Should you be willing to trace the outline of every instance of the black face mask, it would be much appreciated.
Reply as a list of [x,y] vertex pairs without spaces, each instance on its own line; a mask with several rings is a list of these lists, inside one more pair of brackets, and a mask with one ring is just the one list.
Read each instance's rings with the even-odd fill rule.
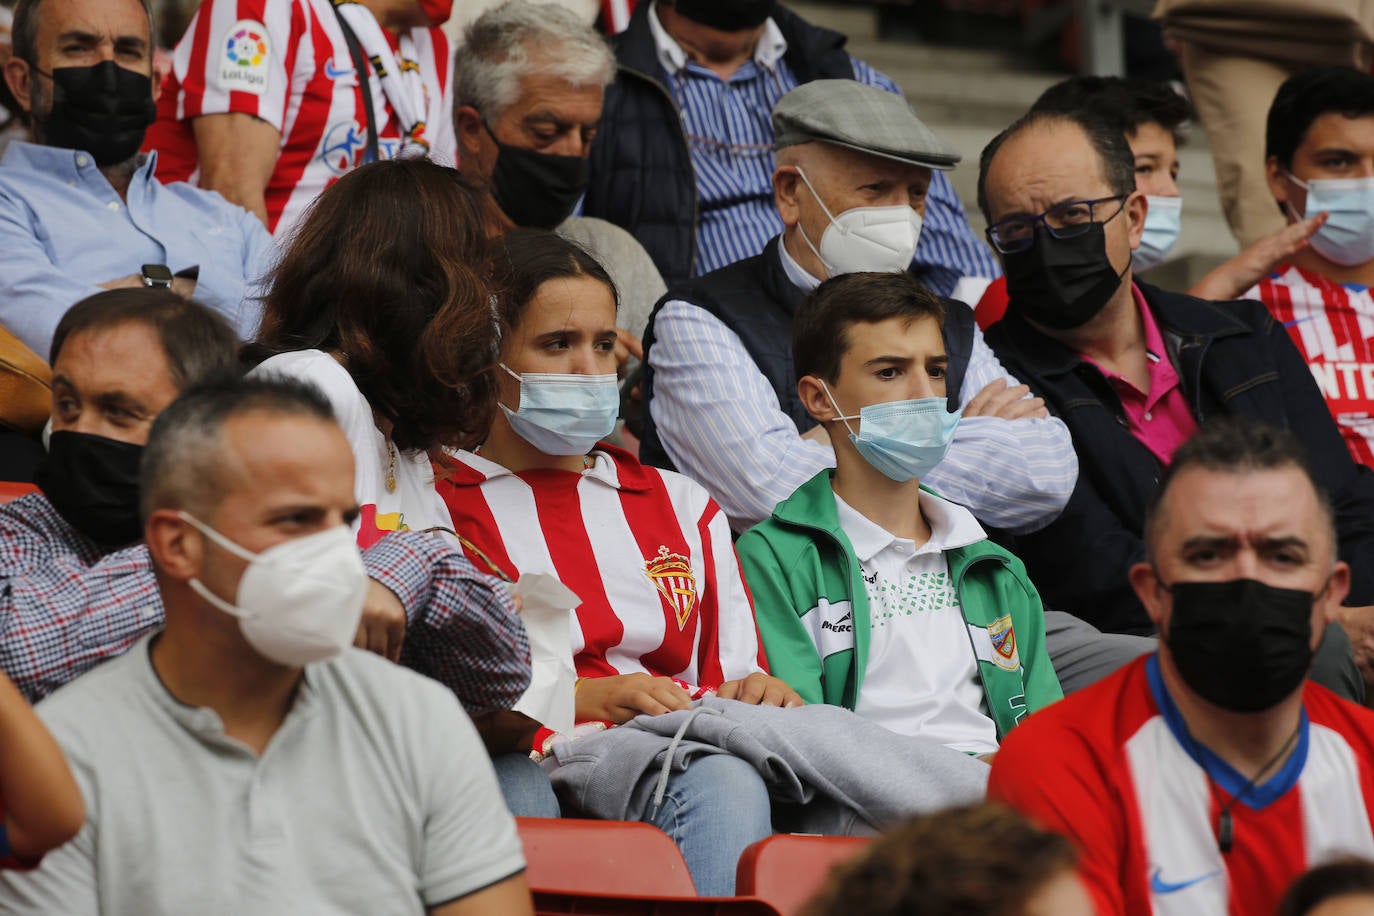
[[1270,709],[1298,688],[1307,674],[1313,658],[1311,616],[1316,596],[1309,592],[1274,587],[1250,578],[1219,582],[1176,582],[1169,588],[1174,600],[1168,633],[1163,635],[1174,663],[1185,684],[1207,702],[1230,712],[1251,713]]
[[675,0],[673,7],[683,17],[714,29],[725,31],[740,31],[759,27],[773,14],[776,4],[775,0]]
[[45,145],[84,151],[90,154],[98,166],[109,166],[127,161],[138,151],[148,127],[156,119],[156,106],[152,98],[152,77],[119,66],[112,61],[104,61],[93,66],[57,68],[50,74],[53,84],[51,110],[42,123],[41,135]]
[[488,133],[499,150],[491,181],[493,196],[504,213],[519,227],[553,229],[567,218],[585,191],[589,180],[588,162],[585,158],[538,152],[502,143],[487,126]]
[[1130,265],[1119,274],[1112,266],[1106,252],[1104,223],[1093,223],[1084,235],[1063,239],[1055,238],[1041,225],[1036,225],[1031,247],[1024,251],[1004,255],[1003,260],[1009,300],[1008,308],[1045,327],[1060,330],[1069,330],[1085,324],[1101,311],[1119,287]]
[[94,435],[60,430],[51,434],[48,454],[35,471],[35,481],[63,519],[105,551],[134,543],[143,536],[139,513],[139,468],[143,446]]

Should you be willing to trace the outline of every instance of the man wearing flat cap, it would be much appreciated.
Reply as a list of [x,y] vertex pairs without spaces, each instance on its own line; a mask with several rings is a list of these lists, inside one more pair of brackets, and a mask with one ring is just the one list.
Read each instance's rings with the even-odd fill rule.
[[[646,463],[675,468],[703,483],[741,532],[769,517],[775,506],[836,460],[830,444],[799,398],[791,350],[793,319],[801,299],[825,279],[855,271],[904,271],[927,226],[928,196],[933,174],[952,168],[959,154],[920,121],[901,97],[851,80],[818,80],[795,89],[779,102],[773,113],[778,165],[771,179],[782,230],[760,254],[670,290],[645,331],[644,425],[641,455]],[[969,509],[983,525],[1014,532],[1032,531],[1054,520],[1074,488],[1077,463],[1067,432],[991,355],[965,304],[946,299],[943,336],[949,359],[946,387],[948,409],[963,411],[947,456],[923,479],[934,490]],[[1152,647],[1133,637],[1104,637],[1064,613],[1047,616],[1050,653],[1066,690],[1077,689]]]
[[[810,24],[772,0],[646,0],[638,5],[626,30],[613,39],[620,72],[606,94],[604,116],[588,162],[591,178],[581,212],[623,226],[644,245],[670,287],[757,254],[782,228],[772,201],[773,133],[769,113],[789,90],[816,79],[849,79],[899,95],[900,90],[889,78],[845,52],[845,36]],[[1001,274],[987,247],[970,231],[962,207],[948,182],[938,176],[931,182],[928,226],[916,259],[928,268],[924,283],[940,295],[951,295],[962,277],[991,279]]]

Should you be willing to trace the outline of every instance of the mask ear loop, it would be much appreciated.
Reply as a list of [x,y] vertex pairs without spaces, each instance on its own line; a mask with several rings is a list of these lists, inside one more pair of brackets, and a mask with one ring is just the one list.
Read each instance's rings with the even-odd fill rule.
[[[826,216],[832,226],[844,234],[845,230],[835,220],[833,215],[813,187],[801,166],[794,166],[798,174]],[[799,218],[797,227],[804,241],[826,270],[828,278],[837,275],[834,267],[823,257],[818,249],[809,238]]]
[[[1297,186],[1305,191],[1310,191],[1310,187],[1308,183],[1299,179],[1289,171],[1285,170],[1284,175],[1287,179]],[[1296,221],[1302,221],[1306,216],[1298,214],[1291,201],[1285,201],[1284,206],[1290,216]]]
[[834,419],[838,419],[845,424],[850,436],[858,437],[849,423],[849,420],[861,418],[857,416],[844,416],[842,412],[824,380],[818,377],[817,380],[821,385],[837,415]]

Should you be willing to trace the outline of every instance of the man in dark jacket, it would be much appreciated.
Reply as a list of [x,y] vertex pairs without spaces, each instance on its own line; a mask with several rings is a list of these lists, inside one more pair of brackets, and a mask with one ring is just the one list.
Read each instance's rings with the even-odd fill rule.
[[[1048,605],[1069,609],[1109,632],[1149,633],[1151,622],[1131,588],[1126,571],[1144,558],[1143,529],[1146,506],[1175,449],[1209,418],[1234,414],[1257,418],[1293,431],[1306,447],[1316,476],[1328,492],[1336,509],[1340,556],[1355,571],[1342,620],[1350,630],[1366,680],[1372,675],[1371,646],[1362,637],[1374,605],[1374,475],[1352,462],[1309,371],[1285,332],[1257,302],[1210,302],[1132,282],[1131,255],[1140,240],[1148,203],[1135,189],[1132,153],[1123,136],[1085,113],[1031,112],[994,139],[982,154],[978,201],[989,223],[988,238],[1002,255],[1010,301],[1007,317],[988,331],[987,340],[1007,369],[1026,382],[1070,428],[1081,470],[1070,504],[1054,523],[1019,540],[1017,549]],[[1345,632],[1331,627],[1315,675],[1350,696],[1362,694],[1350,668],[1341,680]],[[1197,544],[1188,549],[1225,551],[1225,545]],[[1283,562],[1278,549],[1267,552],[1268,562]]]
[[[582,213],[607,220],[628,229],[649,252],[669,286],[758,254],[783,229],[773,205],[772,108],[783,95],[800,84],[823,78],[851,79],[895,93],[901,92],[889,78],[844,52],[845,36],[811,25],[772,0],[658,0],[639,4],[626,31],[614,39],[620,73],[607,91],[601,127],[591,151],[590,178]],[[943,176],[937,175],[930,187],[930,208],[916,263],[928,268],[923,280],[937,294],[952,295],[961,277],[991,279],[999,273],[988,249],[972,234],[957,196]]]

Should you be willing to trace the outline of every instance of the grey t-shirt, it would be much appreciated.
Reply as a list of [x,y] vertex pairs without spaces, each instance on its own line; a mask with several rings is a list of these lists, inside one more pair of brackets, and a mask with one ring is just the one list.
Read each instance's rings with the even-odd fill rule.
[[494,884],[524,869],[523,851],[482,743],[454,696],[439,684],[359,649],[308,668],[294,705],[261,757],[225,734],[215,711],[181,705],[162,685],[150,663],[148,636],[128,652],[67,685],[38,706],[38,712],[66,753],[86,801],[87,822],[75,840],[49,854],[34,873],[6,872],[0,885],[0,913],[144,915],[415,914]]

